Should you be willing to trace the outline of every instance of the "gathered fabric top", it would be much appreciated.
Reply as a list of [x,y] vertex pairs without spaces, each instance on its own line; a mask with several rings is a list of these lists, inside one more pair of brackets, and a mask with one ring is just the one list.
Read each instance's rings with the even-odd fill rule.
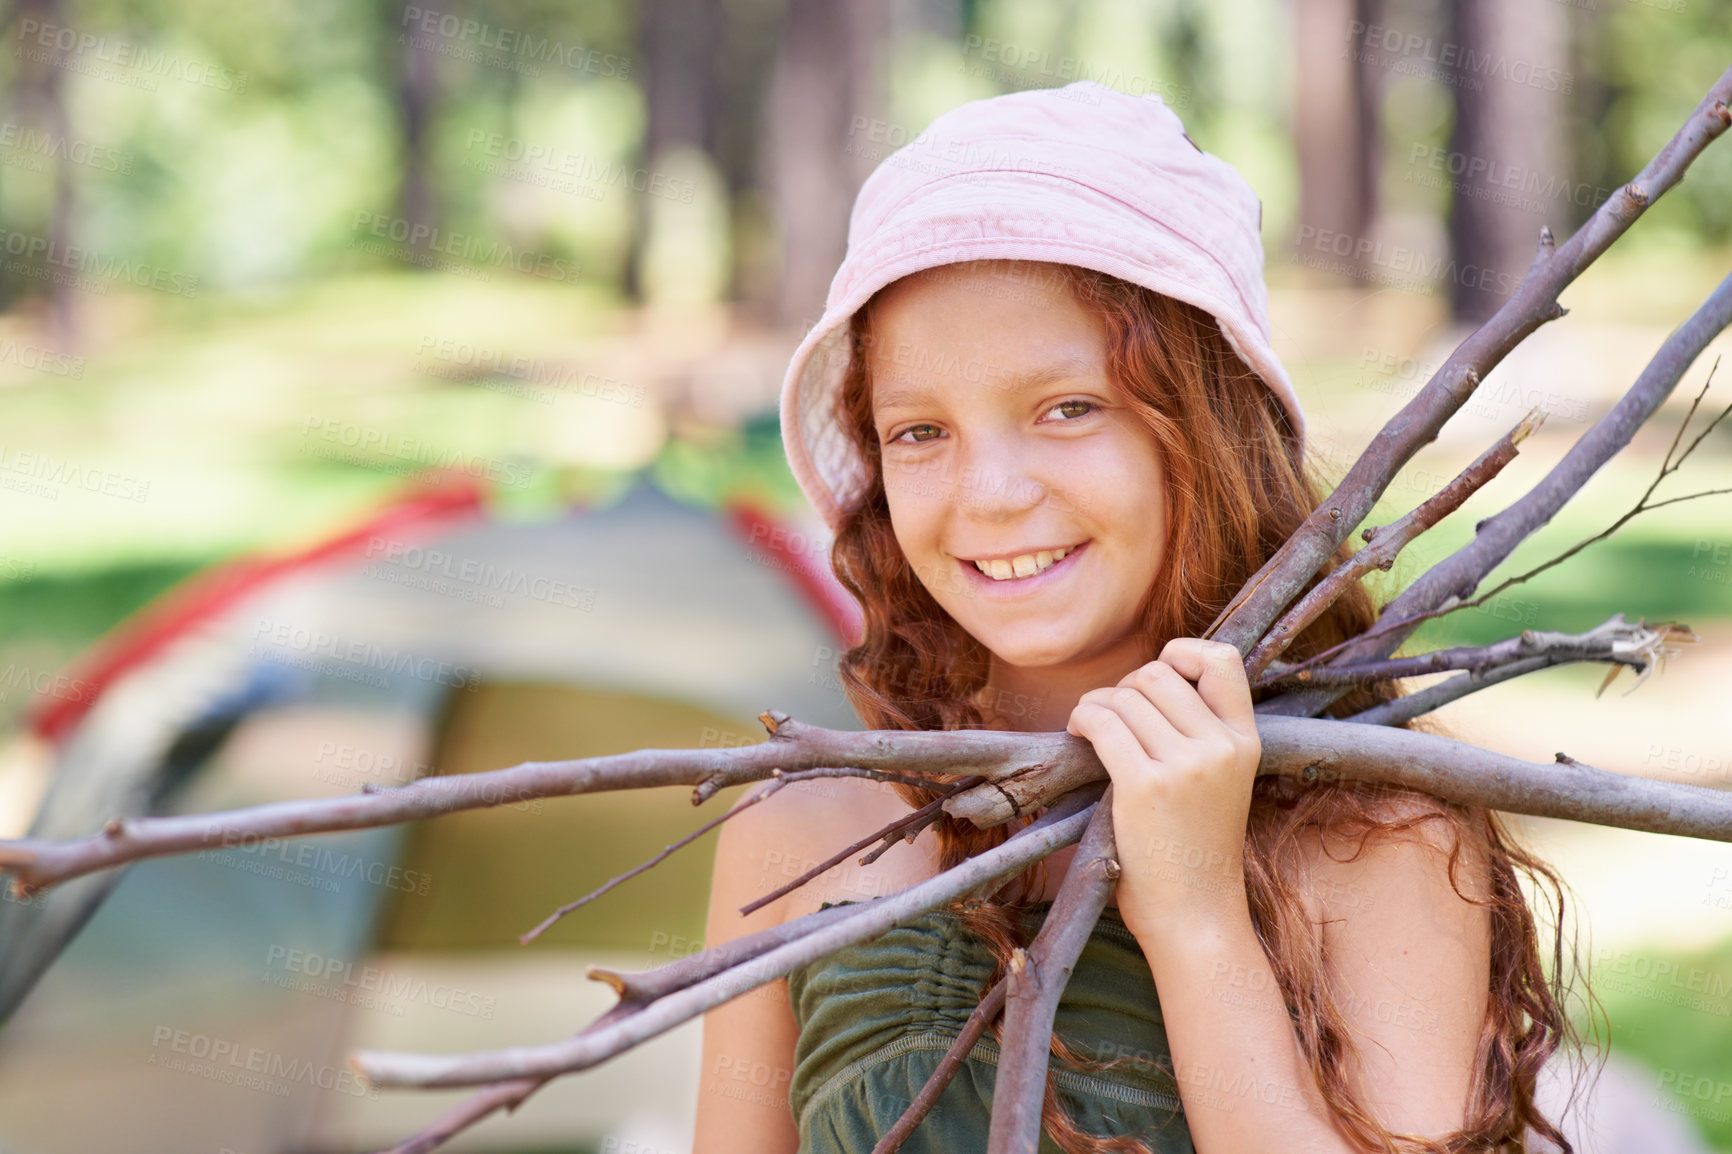
[[[984,941],[964,928],[962,914],[940,909],[788,974],[790,998],[800,1030],[789,1088],[790,1105],[799,1128],[801,1154],[866,1154],[912,1102],[978,1003],[996,961]],[[1109,1069],[1078,1069],[1052,1059],[1061,1100],[1082,1129],[1102,1136],[1135,1135],[1159,1154],[1195,1154],[1180,1101],[1153,977],[1141,948],[1113,907],[1106,908],[1091,934],[1060,1000],[1053,1030],[1088,1061],[1118,1061]],[[999,1050],[990,1032],[983,1034],[935,1107],[902,1148],[906,1154],[985,1148]],[[1039,901],[1023,915],[1031,934],[1044,920],[1052,903]],[[1057,1145],[1043,1131],[1040,1154],[1061,1154]]]

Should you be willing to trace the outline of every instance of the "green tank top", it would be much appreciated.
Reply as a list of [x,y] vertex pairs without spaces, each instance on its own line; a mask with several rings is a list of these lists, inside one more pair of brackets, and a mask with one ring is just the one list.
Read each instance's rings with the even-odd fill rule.
[[[917,1095],[979,1001],[995,961],[985,942],[964,929],[959,913],[935,910],[865,943],[847,948],[787,975],[792,1006],[800,1028],[788,1096],[800,1133],[799,1154],[867,1154]],[[1087,1071],[1052,1059],[1060,1100],[1084,1131],[1103,1136],[1132,1135],[1160,1154],[1195,1154],[1178,1093],[1153,977],[1139,944],[1111,906],[1103,912],[1060,999],[1055,1034],[1090,1060],[1123,1059],[1111,1069]],[[905,1154],[934,1154],[985,1149],[998,1054],[990,1031],[980,1038],[935,1107],[902,1147]],[[1052,903],[1040,902],[1024,914],[1031,932],[1041,925]],[[1039,1154],[1062,1154],[1043,1130]]]

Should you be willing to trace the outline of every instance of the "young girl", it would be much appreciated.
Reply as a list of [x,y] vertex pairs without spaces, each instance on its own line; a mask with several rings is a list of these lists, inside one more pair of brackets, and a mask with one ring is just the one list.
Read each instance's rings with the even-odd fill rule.
[[[1493,813],[1404,790],[1261,778],[1252,694],[1234,649],[1200,638],[1231,596],[1321,499],[1302,469],[1302,413],[1269,342],[1257,198],[1228,165],[1200,151],[1161,102],[1085,83],[965,104],[885,161],[862,188],[826,313],[793,357],[783,398],[784,441],[796,478],[835,531],[833,569],[865,608],[865,638],[840,661],[849,696],[867,728],[1065,730],[1090,742],[1111,776],[1120,880],[1058,1007],[1042,1151],[1482,1150],[1540,1135],[1570,1147],[1533,1101],[1539,1069],[1572,1036],[1515,871],[1548,879],[1562,915],[1556,875],[1510,842]],[[696,1154],[867,1153],[914,1098],[1015,946],[1032,940],[1075,848],[1016,878],[988,902],[936,911],[709,1012],[705,1029]],[[849,863],[743,918],[738,908],[928,799],[927,790],[842,780],[792,787],[722,827],[707,930],[710,945],[840,903],[899,891],[1001,841],[1026,820],[988,831],[951,819],[864,869]],[[984,1036],[904,1151],[977,1151],[985,1148],[998,1048]],[[1372,622],[1371,600],[1357,590],[1303,636],[1293,655],[1313,653]],[[1340,717],[1367,706],[1375,694],[1364,690],[1337,705]]]

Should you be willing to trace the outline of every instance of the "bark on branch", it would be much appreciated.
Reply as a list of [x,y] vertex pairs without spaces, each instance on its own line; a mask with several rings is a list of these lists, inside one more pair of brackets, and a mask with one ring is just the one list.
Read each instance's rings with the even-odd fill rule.
[[1556,299],[1561,291],[1633,224],[1646,208],[1677,183],[1693,160],[1732,123],[1732,69],[1726,70],[1680,129],[1633,180],[1616,191],[1566,243],[1555,247],[1549,228],[1544,228],[1533,264],[1509,299],[1486,323],[1468,337],[1417,393],[1380,432],[1329,497],[1241,590],[1208,633],[1248,654],[1284,607],[1294,599],[1357,525],[1363,521],[1396,474],[1417,451],[1436,438],[1443,425],[1473,393],[1482,379],[1518,344],[1541,325],[1564,314]]
[[[1584,433],[1545,478],[1506,509],[1478,524],[1475,539],[1428,570],[1383,609],[1377,626],[1343,649],[1331,664],[1381,660],[1389,656],[1426,619],[1447,606],[1471,598],[1485,577],[1508,557],[1522,541],[1549,521],[1609,459],[1629,444],[1637,429],[1658,410],[1686,371],[1732,320],[1732,276],[1728,276],[1685,323],[1672,333],[1632,386],[1609,412]],[[1321,689],[1298,692],[1261,705],[1260,711],[1293,716],[1316,716],[1345,690]]]
[[1520,636],[1487,646],[1451,648],[1399,659],[1330,665],[1287,672],[1276,668],[1265,681],[1273,685],[1290,679],[1304,685],[1348,688],[1369,683],[1461,670],[1482,676],[1509,665],[1521,664],[1525,671],[1561,664],[1579,662],[1601,662],[1630,667],[1644,674],[1671,651],[1671,643],[1697,640],[1687,627],[1674,624],[1649,625],[1628,622],[1618,613],[1593,630],[1578,634],[1526,629]]
[[989,1131],[988,1154],[1035,1154],[1038,1146],[1053,1027],[1061,995],[1119,876],[1112,818],[1112,787],[1108,784],[1039,933],[1026,952],[1017,950],[1008,974],[1005,1016]]
[[1079,791],[1000,845],[893,896],[839,908],[847,912],[838,919],[679,990],[664,994],[645,1007],[562,1042],[464,1055],[445,1056],[360,1050],[351,1057],[351,1065],[374,1086],[448,1087],[482,1084],[529,1077],[544,1078],[586,1069],[755,988],[846,947],[872,939],[975,888],[1016,875],[1050,853],[1079,839],[1087,826],[1098,791]]

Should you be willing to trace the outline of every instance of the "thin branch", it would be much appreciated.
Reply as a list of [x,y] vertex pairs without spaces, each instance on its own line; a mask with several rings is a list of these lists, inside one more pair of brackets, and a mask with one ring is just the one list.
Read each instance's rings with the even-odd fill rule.
[[[609,984],[621,999],[578,1037],[620,1020],[657,999],[740,964],[849,915],[849,907],[839,906],[824,909],[762,931],[730,940],[701,954],[689,955],[650,972],[623,974],[594,966],[586,976]],[[446,1112],[423,1130],[382,1154],[426,1154],[499,1110],[513,1110],[552,1078],[539,1077],[497,1081]]]
[[440,1056],[360,1050],[349,1062],[372,1085],[384,1087],[445,1087],[483,1084],[525,1077],[547,1077],[586,1069],[789,972],[852,945],[872,939],[983,884],[1020,873],[1041,858],[1080,839],[1092,814],[1096,788],[1063,799],[1041,818],[1000,845],[893,896],[849,906],[843,918],[695,984],[669,994],[615,1022],[558,1043],[463,1055]]
[[[736,778],[753,771],[768,775],[770,756],[793,764],[810,755],[824,761],[872,759],[933,775],[978,773],[989,780],[941,801],[944,813],[987,827],[1032,813],[1079,786],[1104,779],[1105,772],[1088,741],[1065,732],[1029,733],[1006,731],[834,731],[802,724],[781,713],[779,734],[794,734],[780,750],[771,743],[723,750],[644,750],[664,784],[685,784],[701,776]],[[34,891],[67,879],[147,858],[193,851],[212,844],[255,845],[266,838],[323,833],[407,820],[489,804],[508,804],[533,787],[535,796],[555,796],[554,784],[528,775],[557,770],[556,784],[586,792],[608,788],[639,788],[646,784],[641,765],[628,765],[626,774],[610,775],[604,763],[637,760],[638,754],[535,765],[471,776],[519,783],[510,789],[490,786],[485,802],[479,789],[454,806],[449,794],[424,795],[411,805],[396,797],[411,787],[381,795],[272,804],[219,813],[138,819],[124,823],[124,835],[104,833],[69,840],[27,839],[0,841],[0,869],[14,871],[14,890]],[[1290,732],[1268,715],[1259,715],[1264,772],[1281,763]],[[1435,754],[1438,764],[1471,766],[1483,752],[1470,745],[1435,736],[1446,745]],[[1617,810],[1586,810],[1579,819],[1619,827],[1627,822]],[[383,800],[396,803],[395,816],[369,812],[358,822],[355,807]],[[1365,739],[1339,722],[1327,721],[1343,749]],[[1424,788],[1448,798],[1452,787],[1446,776]],[[948,748],[932,738],[955,738],[962,749]],[[1391,767],[1389,780],[1399,784],[1399,767]],[[1700,836],[1683,827],[1661,831]],[[462,785],[463,778],[430,780]],[[1495,807],[1520,812],[1510,803]]]
[[956,783],[939,797],[838,852],[828,859],[770,893],[758,898],[739,909],[741,916],[746,915],[810,882],[848,858],[879,842],[883,843],[861,860],[860,865],[869,864],[894,844],[905,839],[910,841],[927,826],[943,819],[942,802],[962,790],[983,782],[981,775],[972,775]]
[[1007,978],[1000,978],[983,996],[958,1035],[911,1104],[873,1148],[871,1154],[894,1154],[930,1112],[963,1065],[973,1047],[1005,1004],[1008,982]]
[[[1549,522],[1606,462],[1629,444],[1637,429],[1658,411],[1689,367],[1732,320],[1732,278],[1729,274],[1692,315],[1670,335],[1633,384],[1608,413],[1583,434],[1538,484],[1503,511],[1479,523],[1473,540],[1425,572],[1381,611],[1378,624],[1340,651],[1331,664],[1383,659],[1395,651],[1422,621],[1472,599],[1481,582],[1532,533]],[[1502,583],[1486,597],[1562,562],[1653,506],[1645,504],[1657,485],[1681,466],[1688,452],[1669,458],[1636,506],[1606,530],[1520,578]],[[1294,716],[1312,716],[1327,708],[1345,690],[1319,689],[1298,691],[1259,705],[1263,712]]]
[[1355,723],[1381,725],[1399,725],[1468,695],[1526,674],[1555,666],[1554,662],[1545,656],[1513,662],[1484,672],[1466,672],[1343,719]]
[[1504,356],[1541,325],[1564,314],[1556,297],[1657,199],[1678,182],[1694,159],[1732,123],[1732,69],[1725,71],[1678,131],[1633,180],[1614,193],[1565,244],[1555,247],[1549,229],[1543,229],[1534,261],[1513,294],[1484,325],[1471,334],[1379,433],[1336,488],[1234,598],[1206,634],[1248,652],[1374,506],[1395,475],[1417,451],[1429,443]]
[[1258,686],[1292,681],[1313,686],[1348,687],[1443,672],[1463,670],[1482,675],[1498,667],[1533,658],[1546,658],[1551,665],[1572,662],[1602,662],[1633,667],[1639,672],[1669,651],[1668,642],[1693,642],[1697,638],[1687,627],[1675,624],[1648,625],[1628,622],[1619,613],[1593,629],[1581,634],[1528,630],[1516,637],[1487,646],[1459,647],[1403,658],[1301,669],[1279,669],[1271,672]]
[[[1553,768],[1511,758],[1435,734],[1334,720],[1258,715],[1262,755],[1257,774],[1297,776],[1306,781],[1347,780],[1407,788],[1461,804],[1539,816],[1560,817],[1607,826],[1732,842],[1732,791],[1666,783],[1584,767],[1579,775],[1561,779]],[[945,803],[947,812],[983,827],[998,824],[1106,775],[1097,762],[1094,770],[1029,776],[1002,784],[1002,795],[977,787]]]
[[1436,494],[1388,526],[1363,531],[1364,547],[1322,579],[1283,616],[1246,658],[1246,673],[1255,680],[1305,629],[1361,577],[1375,569],[1387,572],[1406,545],[1451,513],[1500,472],[1518,454],[1518,447],[1544,420],[1543,410],[1535,409]]
[[631,753],[558,762],[532,762],[492,772],[424,778],[393,789],[363,795],[275,803],[229,812],[116,820],[84,839],[0,839],[0,870],[13,873],[13,894],[21,897],[75,877],[145,859],[200,850],[256,846],[273,839],[397,824],[463,810],[510,804],[522,800],[615,790],[689,784],[706,797],[727,786],[769,778],[773,772],[844,766],[895,773],[913,766],[935,777],[959,777],[977,773],[997,779],[1093,755],[1089,744],[1062,731],[1036,734],[982,730],[922,731],[839,731],[803,724],[776,709],[759,717],[771,731],[770,740],[756,745],[715,749],[642,750]]
[[[1732,792],[1611,773],[1572,760],[1544,766],[1412,730],[1305,718],[1269,718],[1258,721],[1265,754],[1258,773],[1279,773],[1308,783],[1337,781],[1398,786],[1463,804],[1505,811],[1732,842]],[[1067,793],[1033,824],[995,848],[895,895],[822,911],[847,911],[841,918],[725,969],[714,956],[682,959],[689,970],[709,975],[566,1042],[473,1055],[435,1056],[363,1053],[352,1059],[357,1069],[378,1086],[457,1086],[554,1075],[587,1068],[798,967],[879,934],[971,890],[1012,875],[1082,835],[1105,779],[1104,767],[1090,789]]]
[[519,937],[520,944],[528,945],[565,916],[658,864],[673,853],[737,814],[761,802],[777,792],[786,784],[822,778],[857,777],[875,780],[932,786],[931,780],[906,775],[848,767],[820,767],[788,774],[776,769],[771,771],[773,780],[723,814],[675,842],[668,845],[650,859],[628,871],[612,878],[599,888],[557,909],[534,928]]
[[1050,1059],[1050,1047],[1058,1004],[1075,965],[1113,891],[1119,875],[1112,812],[1112,787],[1109,783],[1041,928],[1028,950],[1014,953],[1009,970],[1004,1028],[995,1083],[988,1140],[988,1154],[1035,1154],[1041,1134],[1041,1113]]

